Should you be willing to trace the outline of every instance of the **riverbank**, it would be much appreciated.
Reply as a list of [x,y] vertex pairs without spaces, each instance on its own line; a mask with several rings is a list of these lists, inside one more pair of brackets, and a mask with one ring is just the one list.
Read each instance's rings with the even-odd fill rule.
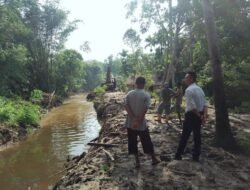
[[[92,141],[89,151],[71,159],[66,165],[65,174],[63,178],[57,182],[53,189],[55,190],[78,189],[84,190],[107,189],[114,190],[133,189],[149,189],[154,190],[160,189],[164,190],[169,189],[221,189],[248,189],[250,182],[250,155],[245,152],[244,154],[239,152],[234,153],[212,146],[212,142],[214,135],[214,116],[213,109],[209,109],[209,121],[202,131],[202,141],[203,141],[201,158],[200,162],[193,162],[191,157],[192,143],[191,137],[182,161],[173,160],[174,155],[180,136],[181,130],[182,129],[174,115],[171,120],[171,127],[164,123],[160,124],[155,121],[155,111],[153,105],[146,115],[148,122],[151,137],[155,147],[156,154],[162,161],[157,166],[152,166],[150,158],[142,153],[142,148],[139,142],[141,165],[140,169],[135,168],[133,156],[128,156],[127,151],[127,140],[126,131],[123,127],[125,120],[126,113],[123,108],[122,104],[125,94],[118,92],[105,94],[102,98],[103,100],[95,103],[95,107],[98,115],[102,123],[102,128],[99,137]],[[250,127],[250,123],[249,114],[244,115],[231,115],[230,118],[233,134],[238,137],[248,136]]]
[[[4,102],[0,102],[3,104],[0,106],[5,106],[9,107],[5,111],[5,113],[2,111],[0,119],[0,151],[6,150],[8,148],[12,147],[16,145],[20,142],[27,138],[27,136],[34,133],[39,127],[39,121],[49,110],[62,104],[62,99],[61,97],[44,93],[41,102],[32,102],[21,100],[11,100]],[[27,107],[23,109],[22,104],[23,106],[27,105]],[[18,122],[12,120],[16,120],[18,116]],[[1,108],[4,109],[4,107]]]
[[6,129],[6,127],[2,126],[0,126],[0,127],[0,152],[16,144],[15,142],[17,141],[17,132],[12,131],[14,130]]

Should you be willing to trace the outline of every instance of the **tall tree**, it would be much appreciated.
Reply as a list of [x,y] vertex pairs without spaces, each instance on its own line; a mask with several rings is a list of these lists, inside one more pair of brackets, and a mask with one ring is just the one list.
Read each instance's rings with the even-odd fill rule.
[[[169,17],[170,15],[169,25],[171,37],[170,38],[170,56],[171,54],[170,60],[171,60],[165,72],[166,78],[164,78],[164,82],[170,83],[170,81],[172,82],[172,86],[175,86],[175,80],[176,76],[175,75],[179,60],[180,52],[179,40],[180,40],[181,31],[185,26],[186,28],[186,22],[185,22],[187,19],[188,13],[190,10],[190,5],[189,1],[185,0],[178,0],[178,3],[174,10],[172,6],[172,0],[169,0]],[[175,20],[174,24],[175,28],[175,32],[173,32],[173,20]],[[174,15],[172,12],[174,11]]]
[[[158,44],[155,40],[147,42],[153,42],[149,45],[156,47],[156,54],[159,55],[159,50],[157,46],[161,47],[160,51],[161,53],[161,63],[165,68],[164,75],[162,78],[163,82],[171,82],[174,86],[176,75],[175,77],[177,67],[179,63],[179,58],[182,47],[179,46],[179,41],[183,32],[182,31],[186,26],[186,21],[189,14],[191,5],[190,0],[179,0],[175,1],[169,0],[146,0],[141,2],[141,9],[139,10],[141,13],[141,18],[136,21],[140,23],[140,30],[142,34],[145,34],[149,29],[151,25],[155,25],[158,30],[153,37],[160,36],[163,38],[158,38]],[[129,10],[128,15],[131,16],[135,11],[140,1],[133,1],[128,5]],[[173,7],[173,3],[176,4]]]
[[27,74],[27,65],[28,61],[27,56],[27,51],[26,47],[22,43],[22,39],[26,38],[28,34],[28,30],[22,22],[19,13],[15,7],[19,5],[15,2],[4,2],[6,3],[1,3],[0,8],[0,73],[1,77],[0,84],[0,95],[11,96],[9,95],[16,94],[21,95],[26,89],[28,79]]
[[43,90],[44,91],[49,91],[53,90],[50,85],[54,82],[50,80],[52,71],[53,73],[53,57],[59,50],[63,48],[64,43],[68,36],[76,27],[78,20],[71,22],[67,22],[67,13],[63,10],[58,7],[58,2],[54,1],[46,1],[46,3],[41,5],[38,0],[24,0],[25,4],[24,5],[25,7],[22,14],[23,16],[23,20],[26,25],[30,30],[31,33],[29,37],[26,41],[29,54],[31,58],[30,68],[33,85],[35,87]]
[[105,63],[94,61],[89,61],[91,62],[87,62],[86,65],[85,70],[86,74],[84,78],[85,80],[84,89],[88,91],[92,90],[103,82],[104,75],[103,72],[102,67],[104,64]]
[[56,82],[52,84],[54,89],[55,90],[60,93],[63,94],[67,92],[77,91],[78,90],[83,86],[84,82],[83,80],[85,76],[85,72],[84,70],[85,66],[81,54],[77,52],[74,50],[64,50],[55,56],[54,64],[55,69],[53,73],[53,80]]
[[203,10],[204,16],[207,35],[208,46],[210,59],[212,63],[213,86],[214,96],[215,109],[216,119],[216,133],[215,140],[217,144],[218,145],[227,148],[231,147],[235,142],[231,132],[230,123],[229,125],[228,111],[226,105],[223,80],[221,65],[220,55],[217,42],[216,28],[214,20],[214,17],[213,8],[211,4],[210,0],[203,0]]
[[128,45],[131,48],[133,53],[134,53],[139,46],[141,41],[139,34],[137,34],[137,32],[133,29],[129,28],[131,29],[128,29],[125,33],[123,37],[123,40],[127,46]]

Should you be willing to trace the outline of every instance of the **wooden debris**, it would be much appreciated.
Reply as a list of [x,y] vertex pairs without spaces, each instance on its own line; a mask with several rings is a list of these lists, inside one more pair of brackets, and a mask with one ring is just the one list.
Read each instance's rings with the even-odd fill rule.
[[91,142],[93,142],[99,139],[99,136],[95,138],[90,141]]
[[115,160],[111,153],[103,148],[102,149],[113,162]]
[[97,146],[110,147],[116,147],[120,145],[118,144],[113,144],[103,143],[99,143],[89,142],[88,145],[93,146]]

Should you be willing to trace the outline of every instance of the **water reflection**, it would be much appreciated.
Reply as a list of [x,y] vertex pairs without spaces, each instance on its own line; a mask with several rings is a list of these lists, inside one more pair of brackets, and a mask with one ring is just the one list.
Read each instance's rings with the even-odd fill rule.
[[39,132],[33,135],[26,141],[17,146],[2,152],[0,152],[0,190],[28,190],[29,186],[31,190],[46,190],[49,185],[54,183],[60,176],[56,175],[55,174],[64,169],[63,164],[68,154],[69,155],[78,155],[84,151],[86,151],[88,147],[86,145],[89,141],[97,136],[99,131],[100,127],[96,118],[95,112],[91,103],[85,101],[85,97],[78,95],[80,96],[75,96],[70,99],[62,106],[51,111],[41,122],[42,128]]

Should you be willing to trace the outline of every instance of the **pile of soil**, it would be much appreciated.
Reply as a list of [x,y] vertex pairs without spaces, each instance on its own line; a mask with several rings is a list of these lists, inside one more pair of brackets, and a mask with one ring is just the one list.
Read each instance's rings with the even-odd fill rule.
[[[195,189],[199,190],[214,189],[224,190],[249,189],[250,183],[250,164],[249,155],[238,152],[238,153],[229,152],[217,147],[212,146],[214,135],[214,114],[213,109],[210,109],[209,116],[209,122],[202,130],[202,150],[200,162],[193,162],[191,157],[193,138],[189,139],[188,145],[181,161],[173,160],[174,155],[180,138],[181,131],[181,127],[174,114],[169,125],[162,123],[155,122],[155,109],[153,106],[148,112],[146,117],[156,154],[162,161],[157,165],[152,165],[150,157],[143,154],[140,142],[139,144],[141,167],[136,169],[133,156],[129,156],[127,150],[127,137],[124,125],[126,113],[122,105],[125,94],[118,92],[105,94],[101,101],[95,103],[95,107],[102,124],[102,128],[99,137],[95,139],[91,142],[91,146],[88,152],[69,160],[66,165],[66,172],[62,179],[55,184],[54,190],[78,189],[83,190],[98,190],[102,189],[109,190],[187,190]],[[250,117],[246,114],[243,119],[242,116],[231,115],[230,118],[232,129],[235,135],[248,133],[250,129],[249,123]]]

